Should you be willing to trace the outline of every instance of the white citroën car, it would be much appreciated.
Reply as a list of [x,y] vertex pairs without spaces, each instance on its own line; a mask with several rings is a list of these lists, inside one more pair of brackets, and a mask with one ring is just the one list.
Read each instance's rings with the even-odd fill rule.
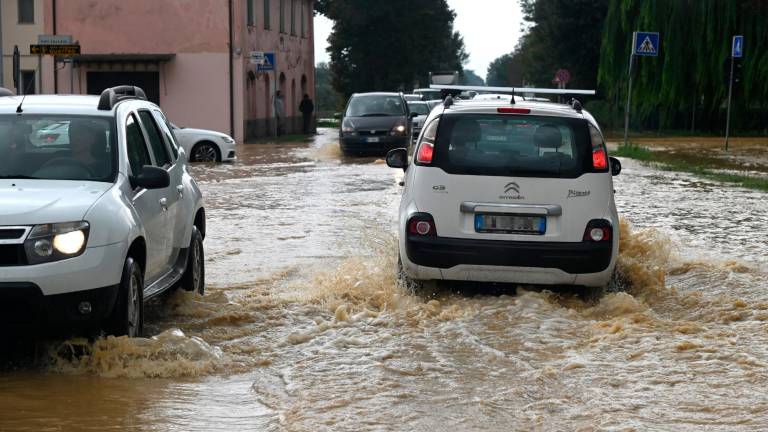
[[[144,301],[171,288],[179,287],[204,293],[203,238],[205,234],[205,217],[201,192],[188,172],[184,152],[179,149],[168,122],[159,107],[147,101],[143,91],[134,86],[121,86],[105,90],[100,96],[0,96],[0,273],[0,321],[8,328],[49,330],[75,332],[102,330],[109,334],[135,336],[142,333]],[[40,130],[48,131],[54,123],[67,135],[50,140],[38,139]]]
[[[411,162],[405,149],[393,149],[387,156],[388,166],[405,169],[404,189],[399,210],[399,248],[401,273],[412,281],[446,280],[597,287],[606,287],[612,279],[618,253],[619,221],[614,199],[612,174],[617,175],[621,169],[620,161],[609,157],[601,131],[594,118],[576,100],[569,104],[527,102],[516,96],[497,100],[455,101],[448,96],[443,106],[431,112],[419,137]],[[436,86],[447,91],[541,92],[554,93],[559,90],[488,88],[456,86]],[[560,90],[572,94],[594,94],[588,90]]]

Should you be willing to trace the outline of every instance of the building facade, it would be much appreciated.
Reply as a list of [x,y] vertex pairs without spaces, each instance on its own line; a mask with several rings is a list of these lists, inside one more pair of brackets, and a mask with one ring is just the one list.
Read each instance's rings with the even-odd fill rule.
[[[36,44],[38,35],[43,34],[43,10],[44,0],[2,0],[0,4],[0,48],[2,52],[0,59],[0,86],[15,90],[19,87],[19,93],[32,94],[41,92],[41,76],[40,71],[43,66],[43,59],[35,55],[29,55],[30,44]],[[14,46],[18,46],[20,54],[20,72],[15,82],[13,75],[13,58]]]
[[[72,58],[26,57],[21,69],[37,71],[35,92],[52,93],[99,94],[106,87],[123,84],[138,85],[144,89],[149,99],[159,104],[175,124],[214,130],[231,134],[239,143],[268,135],[275,132],[274,105],[275,90],[283,93],[285,110],[282,129],[286,133],[298,133],[302,128],[297,105],[305,92],[314,99],[313,0],[2,0],[3,70],[8,71],[14,42],[6,39],[6,18],[17,26],[14,37],[23,53],[29,53],[29,43],[36,43],[37,35],[70,35],[81,46],[81,54]],[[275,71],[264,72],[250,61],[253,51],[275,53]],[[34,3],[34,24],[16,23],[22,2]],[[2,82],[10,88],[7,77]]]

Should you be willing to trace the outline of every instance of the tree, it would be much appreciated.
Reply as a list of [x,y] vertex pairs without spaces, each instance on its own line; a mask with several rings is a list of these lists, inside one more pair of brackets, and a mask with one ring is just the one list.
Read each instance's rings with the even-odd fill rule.
[[735,87],[732,121],[735,128],[748,129],[765,129],[766,101],[768,97],[768,31],[768,4],[760,0],[690,0],[666,1],[612,0],[608,10],[601,50],[599,81],[610,100],[622,101],[626,98],[628,62],[632,32],[637,30],[658,31],[661,36],[659,57],[638,59],[635,64],[632,100],[633,122],[639,126],[661,128],[683,128],[692,123],[714,131],[724,128],[723,104],[727,96],[727,73],[730,63],[731,35],[744,34],[743,80]]
[[452,28],[455,14],[448,6],[446,0],[317,0],[315,4],[316,11],[332,20],[334,24],[329,40],[330,67],[334,89],[345,96],[362,91],[408,90],[418,83],[426,84],[430,71],[447,71],[462,70],[462,65],[468,58],[461,35]]
[[316,85],[316,98],[315,103],[316,107],[316,111],[325,113],[339,111],[342,107],[343,101],[341,95],[334,90],[331,84],[331,74],[330,69],[327,63],[319,63],[316,67],[315,77]]
[[475,73],[474,70],[464,69],[462,75],[461,81],[462,85],[475,86],[484,86],[485,82],[482,78]]
[[486,78],[487,85],[492,86],[505,86],[520,87],[524,85],[522,77],[521,65],[519,61],[520,55],[514,52],[497,58],[489,65]]

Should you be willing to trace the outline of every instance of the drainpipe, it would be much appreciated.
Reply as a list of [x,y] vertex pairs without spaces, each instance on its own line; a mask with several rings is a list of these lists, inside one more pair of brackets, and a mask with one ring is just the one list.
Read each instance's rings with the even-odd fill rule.
[[6,87],[4,81],[4,74],[3,69],[4,71],[3,58],[3,51],[2,28],[2,12],[1,10],[2,8],[0,4],[0,86]]
[[[52,31],[53,35],[57,35],[57,0],[52,0]],[[54,57],[53,71],[54,75],[54,94],[58,94],[58,73],[56,63],[56,57]]]
[[228,3],[229,45],[229,58],[228,62],[229,66],[229,103],[230,125],[230,136],[234,137],[235,135],[234,126],[234,89],[233,54],[233,0],[229,0]]

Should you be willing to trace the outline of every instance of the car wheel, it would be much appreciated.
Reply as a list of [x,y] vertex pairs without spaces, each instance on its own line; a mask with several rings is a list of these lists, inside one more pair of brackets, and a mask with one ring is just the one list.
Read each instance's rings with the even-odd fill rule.
[[396,267],[397,274],[397,278],[400,282],[401,286],[410,292],[418,296],[429,297],[433,297],[438,289],[438,282],[433,280],[419,280],[411,278],[405,273],[400,256],[398,253],[397,268]]
[[140,265],[132,257],[128,257],[125,261],[116,304],[112,314],[111,334],[117,336],[140,337],[143,331],[143,322],[144,314],[143,295],[144,283],[143,272]]
[[221,158],[218,147],[214,144],[208,141],[204,141],[196,144],[193,148],[191,152],[190,160],[193,162],[214,162],[221,161]]
[[181,280],[181,286],[184,290],[192,292],[193,291],[198,293],[204,296],[205,284],[205,271],[204,256],[203,239],[201,234],[197,227],[193,225],[192,233],[187,260],[186,268]]

